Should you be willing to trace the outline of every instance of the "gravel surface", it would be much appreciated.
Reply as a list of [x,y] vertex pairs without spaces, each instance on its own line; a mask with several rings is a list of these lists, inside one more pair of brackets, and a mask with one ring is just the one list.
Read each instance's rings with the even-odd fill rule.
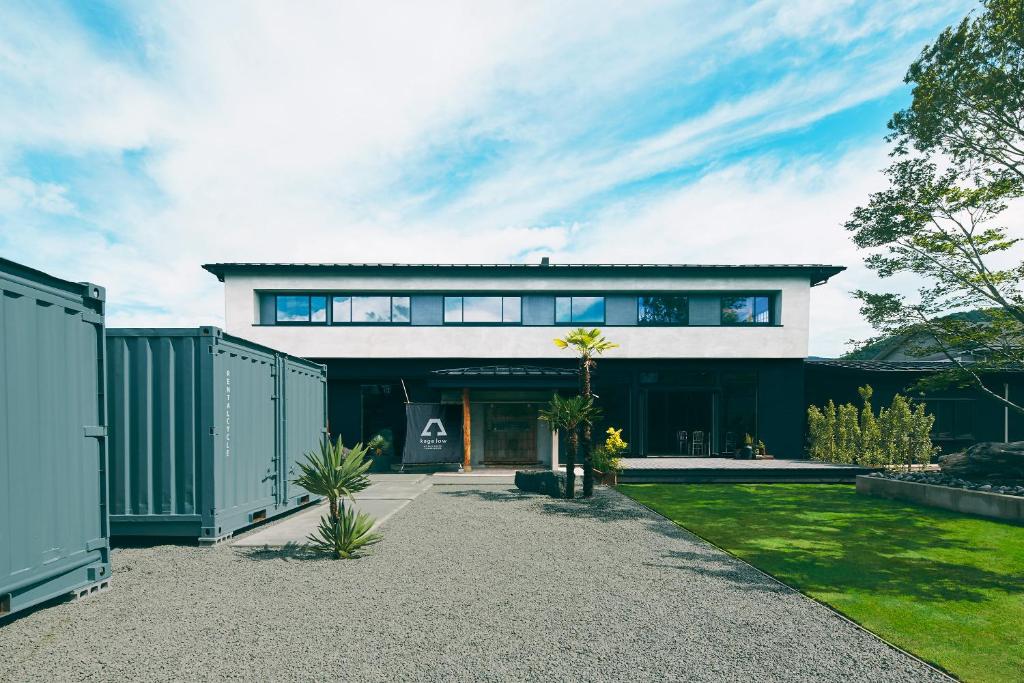
[[25,681],[126,680],[343,680],[374,681],[623,680],[787,680],[948,680],[802,596],[787,589],[618,494],[602,489],[590,503],[561,501],[498,487],[436,486],[413,501],[383,527],[386,539],[364,558],[349,562],[309,559],[288,551],[170,546],[126,549],[114,553],[114,589],[100,597],[38,610],[0,627],[0,680]]

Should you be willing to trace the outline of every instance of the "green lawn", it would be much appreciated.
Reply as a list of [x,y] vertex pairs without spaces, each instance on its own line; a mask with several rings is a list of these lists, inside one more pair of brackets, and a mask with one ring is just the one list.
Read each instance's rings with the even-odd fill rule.
[[1024,527],[955,513],[855,494],[854,486],[801,484],[699,485],[622,485],[618,489],[704,538],[806,594],[829,605],[893,643],[969,681],[1024,681]]

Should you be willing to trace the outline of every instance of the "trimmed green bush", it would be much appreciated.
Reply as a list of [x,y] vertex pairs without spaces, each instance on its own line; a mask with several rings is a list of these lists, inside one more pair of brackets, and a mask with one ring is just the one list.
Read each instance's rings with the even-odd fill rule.
[[837,406],[830,400],[822,409],[812,405],[808,407],[808,440],[807,453],[811,459],[827,462],[873,466],[904,465],[908,470],[912,464],[927,464],[939,450],[931,443],[930,435],[935,416],[927,412],[925,404],[917,403],[899,394],[895,395],[889,407],[881,407],[876,417],[871,402],[873,391],[869,385],[858,389],[862,404],[860,408],[850,403]]

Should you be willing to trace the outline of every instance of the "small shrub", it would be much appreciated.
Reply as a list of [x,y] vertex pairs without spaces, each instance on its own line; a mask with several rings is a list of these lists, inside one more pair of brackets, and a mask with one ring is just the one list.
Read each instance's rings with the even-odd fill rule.
[[607,436],[604,444],[594,449],[593,456],[593,468],[602,472],[617,472],[621,470],[621,456],[628,448],[628,443],[624,442],[621,437],[622,430],[609,427],[606,431]]
[[358,557],[359,551],[380,541],[382,535],[371,531],[374,521],[370,516],[342,503],[338,517],[332,520],[330,515],[322,517],[317,531],[308,536],[308,544],[313,549],[338,559],[351,559]]

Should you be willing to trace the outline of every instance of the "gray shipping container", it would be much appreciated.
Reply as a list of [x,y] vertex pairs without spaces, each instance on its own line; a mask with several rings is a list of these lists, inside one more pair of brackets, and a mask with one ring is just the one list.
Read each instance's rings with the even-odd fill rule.
[[326,433],[326,367],[226,334],[214,326],[188,329],[112,329],[107,332],[111,525],[113,536],[164,536],[196,538],[203,542],[216,542],[247,526],[313,501],[309,493],[291,483],[306,452],[318,448]]
[[103,386],[104,348],[104,289],[93,284],[68,282],[0,258],[0,488],[0,617],[62,595],[90,593],[106,586],[110,576],[106,486],[105,408]]

